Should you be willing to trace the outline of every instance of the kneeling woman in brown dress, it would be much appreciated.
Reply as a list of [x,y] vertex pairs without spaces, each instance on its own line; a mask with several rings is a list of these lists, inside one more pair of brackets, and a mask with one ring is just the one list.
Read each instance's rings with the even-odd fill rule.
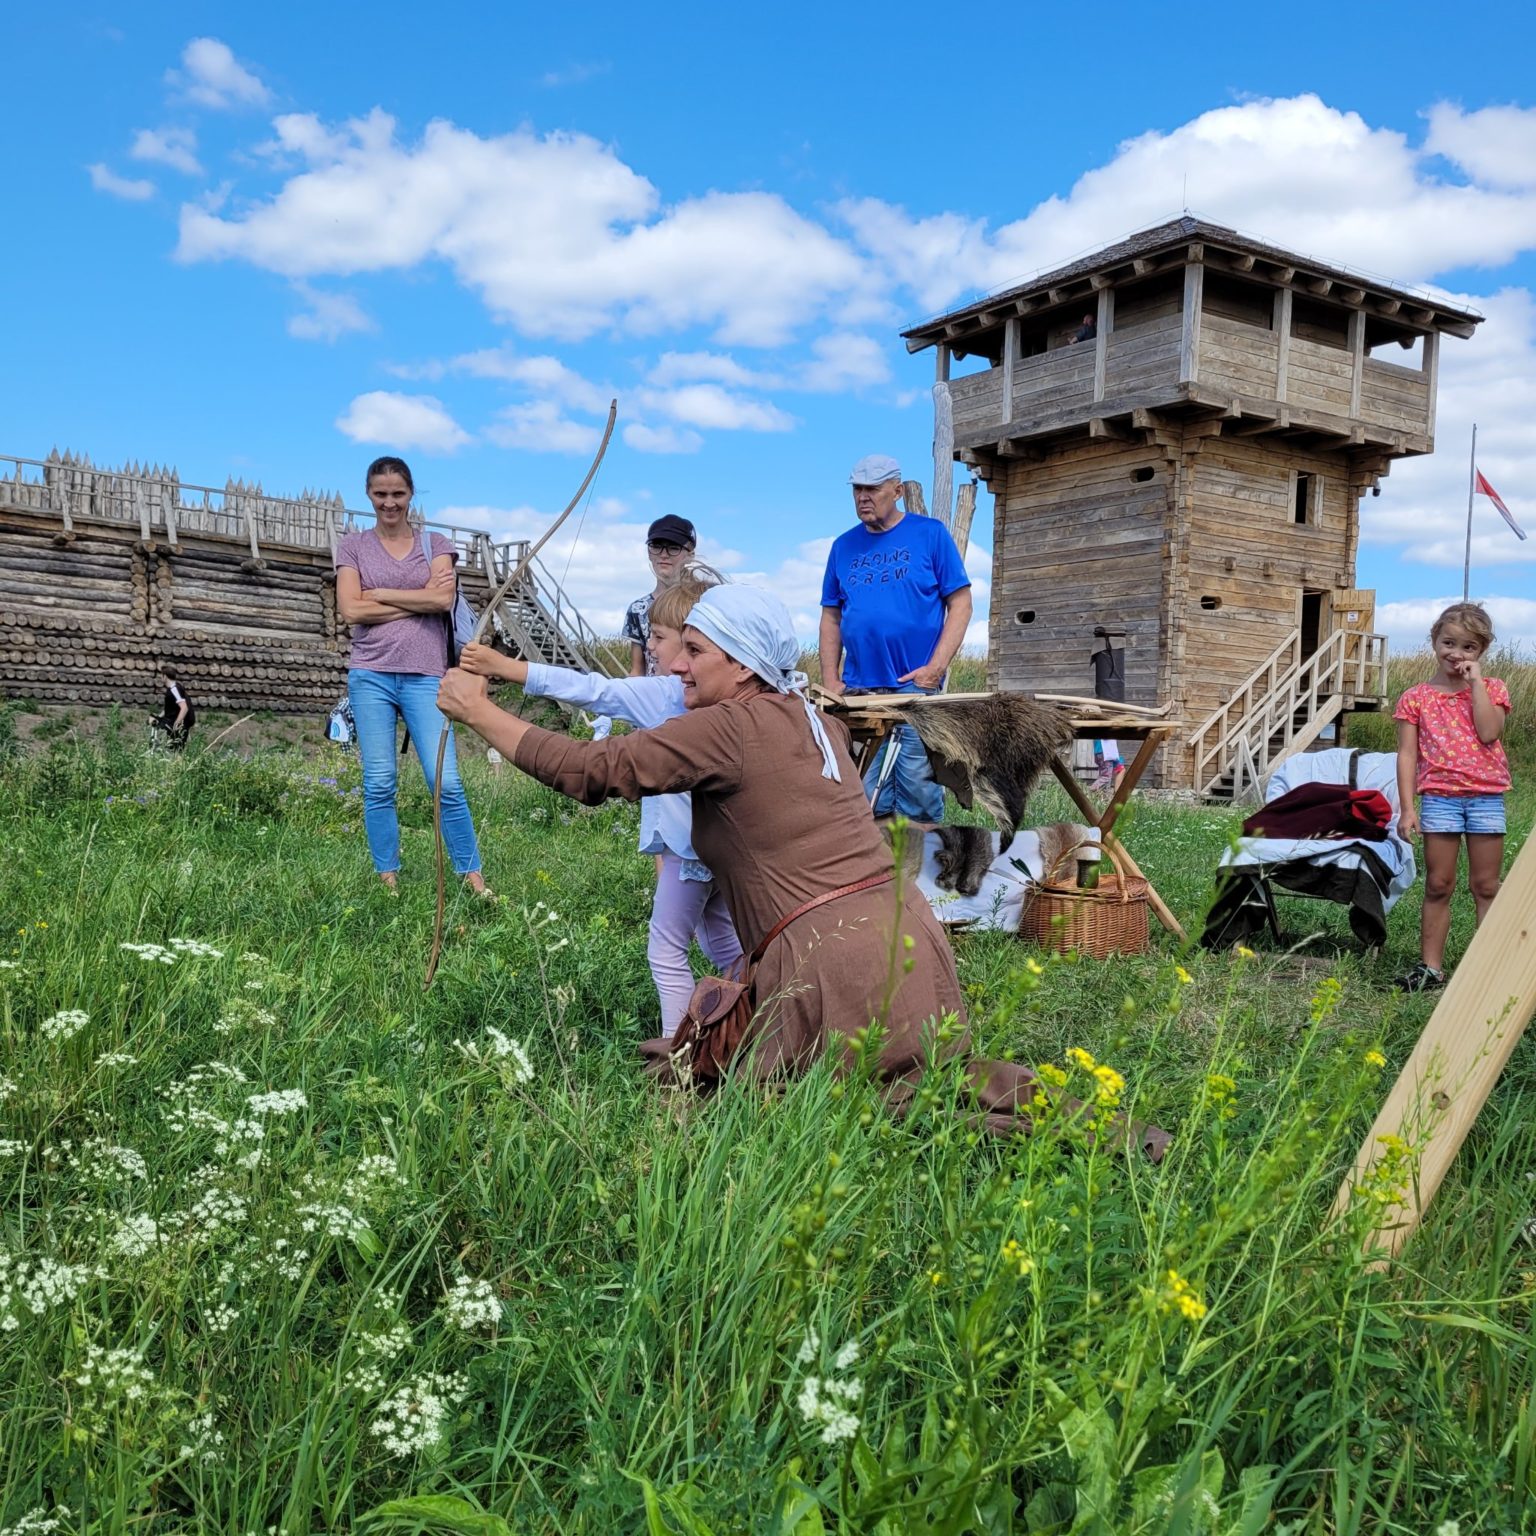
[[[891,1079],[910,1079],[920,1070],[935,1021],[951,1015],[964,1024],[964,1004],[949,944],[920,890],[893,886],[891,851],[872,821],[841,722],[820,718],[803,694],[805,678],[794,669],[800,651],[787,608],[761,589],[725,584],[708,591],[689,615],[682,654],[672,668],[683,684],[686,714],[648,730],[602,741],[577,742],[519,720],[490,703],[484,679],[454,670],[445,677],[438,700],[442,713],[469,726],[526,773],[584,804],[686,790],[693,794],[693,845],[721,887],[744,947],[754,946],[797,908],[846,886],[864,887],[816,907],[790,922],[764,953],[756,975],[757,1012],[744,1045],[761,1077],[802,1068],[821,1055],[833,1035],[853,1035],[878,1017],[885,1031],[880,1070]],[[982,1107],[1006,1115],[1027,1105],[1034,1091],[1034,1074],[1010,1063],[977,1062],[972,1075]]]

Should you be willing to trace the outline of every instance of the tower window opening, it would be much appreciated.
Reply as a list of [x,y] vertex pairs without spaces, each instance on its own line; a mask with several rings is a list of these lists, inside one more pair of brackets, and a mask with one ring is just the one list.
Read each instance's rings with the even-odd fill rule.
[[1205,611],[1216,611],[1222,607],[1222,597],[1207,594],[1200,597],[1199,602],[1200,608]]
[[1021,625],[1031,624],[1035,621],[1036,615],[1036,611],[1031,609],[1022,609],[1017,611],[1015,618],[1017,623]]
[[1142,466],[1131,471],[1131,478],[1134,482],[1143,483],[1151,481],[1154,477],[1155,471],[1149,466]]
[[1293,522],[1298,525],[1308,525],[1317,523],[1317,503],[1320,486],[1319,477],[1309,473],[1297,472],[1295,479],[1293,502]]

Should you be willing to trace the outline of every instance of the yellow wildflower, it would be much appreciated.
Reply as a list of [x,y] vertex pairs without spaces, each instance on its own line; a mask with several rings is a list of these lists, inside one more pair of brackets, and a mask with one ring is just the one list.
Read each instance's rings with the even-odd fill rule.
[[1025,964],[1025,969],[1032,975],[1039,976],[1044,974],[1044,967],[1036,960],[1032,957],[1026,957]]
[[1188,1281],[1181,1277],[1176,1270],[1168,1269],[1166,1279],[1166,1286],[1160,1302],[1160,1309],[1166,1314],[1179,1313],[1186,1321],[1199,1322],[1206,1314],[1207,1308]]
[[1087,1050],[1077,1047],[1067,1049],[1066,1055],[1069,1062],[1087,1071],[1092,1071],[1097,1064],[1095,1059]]
[[1180,983],[1184,985],[1188,985],[1192,983],[1194,979],[1191,973],[1181,965],[1174,965],[1175,974]]
[[1242,945],[1237,945],[1235,948],[1235,953],[1239,958],[1246,959],[1252,959],[1256,958],[1256,953],[1249,947]]
[[1384,1068],[1386,1064],[1386,1059],[1383,1053],[1375,1049],[1366,1051],[1364,1058],[1365,1065],[1375,1068]]
[[1011,1268],[1015,1267],[1020,1278],[1027,1277],[1034,1269],[1034,1262],[1016,1240],[1010,1238],[1002,1245],[1001,1256],[1003,1263]]
[[1067,1074],[1064,1070],[1052,1063],[1042,1063],[1037,1070],[1037,1074],[1042,1081],[1054,1087],[1064,1087],[1068,1079]]

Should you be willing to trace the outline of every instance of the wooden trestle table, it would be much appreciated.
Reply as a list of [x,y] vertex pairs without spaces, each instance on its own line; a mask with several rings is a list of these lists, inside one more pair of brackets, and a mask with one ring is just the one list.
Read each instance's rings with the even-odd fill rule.
[[[1166,718],[1166,709],[1154,710],[1071,696],[1040,694],[1031,697],[1067,712],[1075,741],[1110,737],[1140,742],[1137,751],[1105,804],[1096,807],[1074,775],[1070,764],[1057,755],[1050,762],[1051,770],[1088,825],[1095,828],[1125,875],[1146,878],[1113,830],[1125,806],[1160,747],[1182,730],[1180,722]],[[912,701],[913,695],[872,694],[840,699],[813,685],[811,692],[815,701],[843,720],[853,736],[859,773],[864,775],[882,741],[901,720],[900,705]],[[1186,932],[1148,879],[1148,903],[1164,927],[1185,942]],[[929,695],[936,702],[984,698],[982,692]]]

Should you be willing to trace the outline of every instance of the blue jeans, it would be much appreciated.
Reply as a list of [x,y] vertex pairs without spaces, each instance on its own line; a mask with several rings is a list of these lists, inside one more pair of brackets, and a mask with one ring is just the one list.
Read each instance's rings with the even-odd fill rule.
[[[896,814],[915,820],[937,823],[942,822],[944,813],[944,790],[934,779],[927,753],[914,727],[904,725],[897,728],[882,746],[864,779],[864,788],[875,816]],[[887,692],[921,693],[925,691],[909,683],[878,691]],[[895,760],[886,773],[887,756],[895,752]]]
[[[398,766],[395,720],[402,715],[422,768],[429,792],[433,792],[438,741],[446,719],[435,705],[440,679],[435,676],[354,669],[348,672],[348,690],[362,763],[364,824],[374,868],[381,874],[400,869],[400,839],[396,805]],[[456,874],[464,875],[480,869],[478,846],[457,766],[453,736],[450,732],[445,756],[442,796],[442,828],[445,847]]]

